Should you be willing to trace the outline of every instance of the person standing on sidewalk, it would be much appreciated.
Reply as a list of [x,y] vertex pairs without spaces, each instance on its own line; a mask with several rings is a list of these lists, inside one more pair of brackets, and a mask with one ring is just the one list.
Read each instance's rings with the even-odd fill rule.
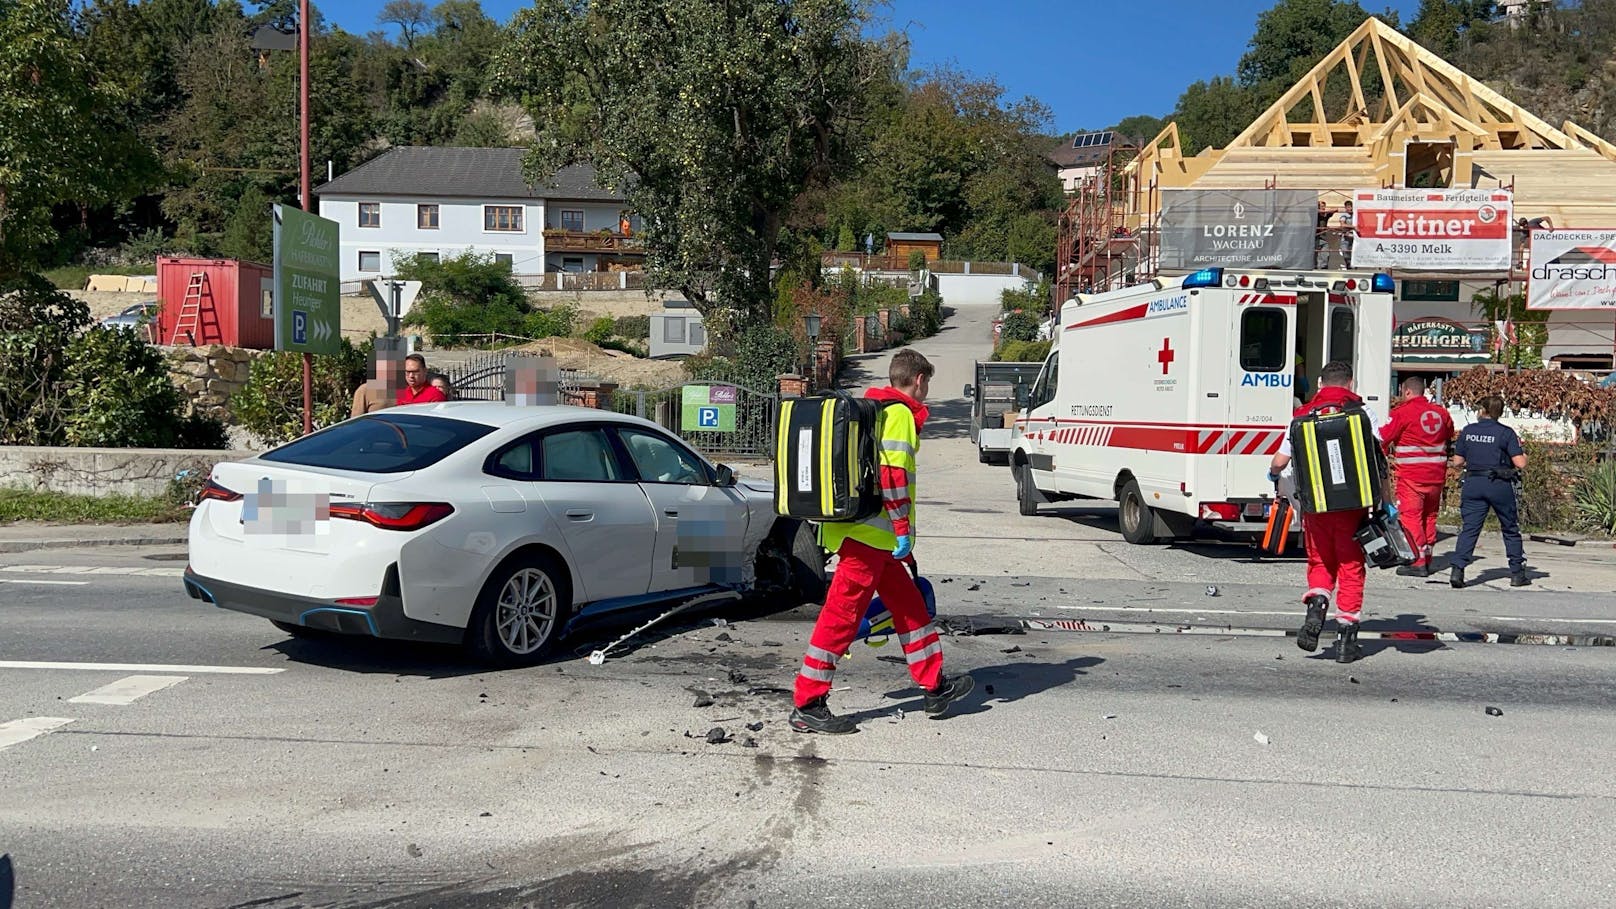
[[1518,522],[1517,484],[1527,461],[1520,439],[1513,429],[1498,422],[1504,411],[1503,399],[1497,396],[1488,396],[1480,402],[1480,419],[1464,428],[1459,434],[1451,464],[1464,472],[1461,500],[1462,527],[1451,561],[1450,585],[1459,590],[1465,586],[1465,569],[1471,560],[1489,510],[1498,516],[1511,574],[1511,586],[1518,587],[1529,584],[1525,566],[1524,549]]
[[854,720],[831,713],[827,703],[836,664],[852,644],[873,596],[878,592],[889,611],[912,678],[925,692],[924,711],[934,719],[946,715],[951,704],[969,693],[975,684],[969,675],[944,676],[941,640],[905,562],[912,559],[915,525],[916,458],[920,432],[929,413],[924,403],[935,368],[919,352],[906,348],[894,353],[889,370],[890,386],[870,389],[865,397],[882,403],[878,448],[883,511],[859,522],[828,522],[820,525],[820,543],[840,558],[795,683],[791,728],[799,732],[845,734],[858,730]]
[[1454,424],[1448,411],[1425,397],[1426,385],[1422,377],[1412,376],[1401,382],[1401,402],[1391,410],[1389,421],[1380,430],[1381,441],[1386,444],[1395,466],[1397,503],[1401,524],[1415,553],[1415,561],[1410,565],[1397,568],[1397,574],[1425,578],[1431,574],[1430,562],[1437,533],[1437,517],[1446,480],[1449,449],[1454,437]]
[[[1335,597],[1338,629],[1336,661],[1350,664],[1362,655],[1358,635],[1366,577],[1365,554],[1355,535],[1368,518],[1368,508],[1321,513],[1303,513],[1302,524],[1308,560],[1307,589],[1303,595],[1306,616],[1297,637],[1298,646],[1309,653],[1317,650],[1333,593]],[[1293,421],[1313,413],[1354,409],[1364,410],[1377,436],[1382,431],[1378,420],[1354,391],[1352,365],[1338,361],[1326,365],[1319,377],[1320,388],[1312,400],[1293,414]],[[1272,459],[1269,480],[1277,484],[1294,457],[1290,431],[1286,433],[1279,452]]]

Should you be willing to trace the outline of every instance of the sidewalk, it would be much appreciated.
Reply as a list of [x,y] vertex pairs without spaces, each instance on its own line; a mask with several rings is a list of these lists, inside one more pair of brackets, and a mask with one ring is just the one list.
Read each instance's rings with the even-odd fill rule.
[[187,542],[188,523],[120,525],[59,525],[27,523],[0,526],[0,553],[15,553],[53,549],[114,546],[183,545]]

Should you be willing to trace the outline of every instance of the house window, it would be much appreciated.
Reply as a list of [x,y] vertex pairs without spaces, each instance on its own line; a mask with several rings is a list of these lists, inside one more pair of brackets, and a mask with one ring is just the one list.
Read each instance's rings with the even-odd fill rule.
[[380,273],[380,251],[360,251],[358,254],[358,271],[366,273]]
[[513,258],[512,254],[506,253],[494,253],[494,264],[503,266],[507,269],[513,269]]
[[441,255],[437,252],[421,252],[417,254],[417,259],[423,263],[439,264]]
[[381,218],[380,203],[358,203],[358,228],[381,228]]
[[491,232],[520,232],[524,231],[523,222],[523,208],[519,206],[491,206],[484,206],[484,230]]
[[418,216],[418,229],[427,230],[435,230],[440,228],[440,207],[436,204],[419,204],[417,208]]
[[564,230],[581,232],[585,230],[584,221],[584,212],[580,210],[561,210],[560,215],[561,228]]
[[582,273],[585,269],[584,260],[582,257],[569,257],[562,258],[562,270],[566,272]]

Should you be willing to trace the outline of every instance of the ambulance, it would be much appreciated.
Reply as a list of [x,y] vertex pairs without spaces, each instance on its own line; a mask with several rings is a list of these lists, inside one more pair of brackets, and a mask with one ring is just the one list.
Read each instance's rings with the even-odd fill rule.
[[1149,544],[1187,537],[1202,523],[1233,534],[1261,534],[1275,489],[1266,477],[1295,410],[1303,399],[1302,377],[1312,384],[1326,363],[1339,359],[1353,363],[1359,396],[1384,419],[1390,407],[1394,284],[1391,275],[1351,271],[1292,271],[1212,268],[1111,292],[1073,297],[1062,306],[1053,346],[1012,429],[1009,456],[1022,515],[1033,515],[1042,503],[1079,499],[1116,500],[1123,537],[1132,544]]

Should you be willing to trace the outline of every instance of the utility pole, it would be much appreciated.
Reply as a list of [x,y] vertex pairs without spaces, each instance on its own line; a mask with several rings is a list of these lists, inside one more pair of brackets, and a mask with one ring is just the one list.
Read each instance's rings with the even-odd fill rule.
[[[303,211],[312,214],[312,199],[310,173],[309,33],[311,25],[309,0],[299,0],[298,32],[299,52],[300,144],[300,194]],[[312,355],[305,351],[302,355],[303,371],[304,435],[312,434]]]

